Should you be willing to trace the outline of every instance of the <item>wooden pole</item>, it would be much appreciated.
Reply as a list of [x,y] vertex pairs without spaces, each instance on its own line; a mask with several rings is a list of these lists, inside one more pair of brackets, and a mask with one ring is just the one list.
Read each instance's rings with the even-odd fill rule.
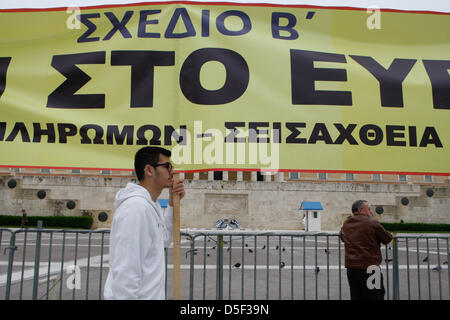
[[[173,206],[174,204],[173,211],[173,300],[181,300],[180,289],[180,199],[179,195],[173,195]],[[179,173],[174,173],[173,178],[174,184],[179,181]]]

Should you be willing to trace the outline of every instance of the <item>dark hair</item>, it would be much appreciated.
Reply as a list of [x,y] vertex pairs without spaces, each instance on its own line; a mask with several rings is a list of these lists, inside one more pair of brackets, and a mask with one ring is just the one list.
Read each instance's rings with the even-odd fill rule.
[[352,205],[352,213],[354,213],[358,212],[358,209],[361,208],[362,204],[368,202],[365,200],[359,200],[355,201]]
[[134,162],[135,172],[138,179],[140,181],[144,179],[144,167],[148,164],[154,165],[158,163],[160,154],[169,157],[171,156],[171,151],[160,147],[144,147],[136,152]]

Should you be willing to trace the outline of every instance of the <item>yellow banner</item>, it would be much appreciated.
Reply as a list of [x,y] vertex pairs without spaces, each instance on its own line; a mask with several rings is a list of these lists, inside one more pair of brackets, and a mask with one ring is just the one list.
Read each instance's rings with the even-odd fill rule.
[[293,6],[218,4],[180,2],[176,3],[31,10],[1,10],[0,16],[0,166],[34,166],[38,167],[132,169],[134,152],[144,145],[162,146],[171,150],[174,164],[178,170],[218,169],[420,173],[450,175],[450,74],[450,16],[444,13],[387,11]]

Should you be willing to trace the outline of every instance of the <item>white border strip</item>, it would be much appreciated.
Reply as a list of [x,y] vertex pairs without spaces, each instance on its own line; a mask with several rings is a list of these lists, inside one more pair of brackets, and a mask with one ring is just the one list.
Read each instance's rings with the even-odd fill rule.
[[[195,0],[188,0],[192,2],[224,2],[237,3],[260,4],[302,5],[326,6],[339,7],[347,7],[368,8],[374,6],[380,8],[415,11],[427,11],[450,12],[450,1],[446,0],[434,0],[430,1],[418,0],[226,0],[222,1],[218,0],[207,1]],[[167,0],[149,0],[145,1],[139,0],[2,0],[0,3],[0,9],[29,8],[50,8],[55,7],[86,6],[127,4],[134,3],[165,2],[170,2]]]

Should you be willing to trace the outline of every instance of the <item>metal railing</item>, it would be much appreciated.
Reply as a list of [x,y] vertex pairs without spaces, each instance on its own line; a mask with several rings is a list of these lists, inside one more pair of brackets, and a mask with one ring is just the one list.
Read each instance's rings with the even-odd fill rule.
[[[0,229],[0,251],[3,257],[7,255],[7,261],[1,259],[0,272],[0,295],[4,293],[4,299],[33,299],[102,299],[102,288],[106,279],[105,274],[106,260],[109,249],[105,239],[110,230],[93,231],[89,230],[38,229]],[[81,268],[85,271],[81,278]]]
[[[344,247],[337,233],[273,232],[235,230],[182,230],[181,235],[181,298],[186,299],[218,299],[248,300],[255,299],[332,300],[350,300],[349,290],[344,263]],[[62,230],[38,229],[0,229],[0,299],[103,299],[103,288],[109,268],[109,230]],[[449,244],[450,235],[396,235],[391,243],[382,247],[383,262],[380,266],[383,273],[386,292],[385,299],[394,300],[426,299],[431,300],[450,300],[450,293],[448,259],[450,253]],[[173,271],[171,248],[166,248],[166,295],[169,299],[173,293],[172,281]]]

